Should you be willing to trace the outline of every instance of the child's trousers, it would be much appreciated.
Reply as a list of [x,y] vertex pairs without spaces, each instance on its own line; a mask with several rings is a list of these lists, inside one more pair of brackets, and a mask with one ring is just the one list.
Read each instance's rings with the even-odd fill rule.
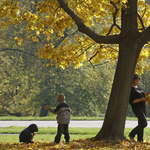
[[53,142],[58,143],[59,143],[61,138],[62,132],[64,135],[64,137],[66,141],[66,143],[68,143],[70,138],[69,134],[68,125],[69,124],[58,124],[57,133],[57,135],[55,137],[55,141]]

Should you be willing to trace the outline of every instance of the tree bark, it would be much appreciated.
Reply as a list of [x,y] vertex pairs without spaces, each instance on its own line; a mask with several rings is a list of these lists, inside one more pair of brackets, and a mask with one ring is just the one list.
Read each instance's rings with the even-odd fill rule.
[[128,7],[126,8],[122,8],[121,23],[121,30],[119,48],[119,56],[115,75],[111,93],[108,105],[106,114],[102,128],[99,133],[95,136],[95,140],[114,140],[118,139],[123,140],[125,139],[124,134],[125,123],[128,104],[129,102],[129,97],[132,83],[133,79],[133,75],[135,71],[136,64],[141,50],[143,46],[144,45],[142,40],[141,39],[142,33],[141,35],[138,31],[137,24],[137,0],[129,0],[128,3]]
[[125,139],[124,134],[125,123],[127,110],[128,104],[132,81],[132,77],[134,73],[136,64],[138,57],[139,53],[135,49],[131,49],[133,48],[132,43],[129,44],[131,48],[129,48],[129,46],[125,43],[120,46],[120,48],[119,57],[116,71],[112,88],[111,94],[108,105],[104,121],[103,125],[99,133],[96,135],[95,140],[114,140],[118,139],[123,140]]

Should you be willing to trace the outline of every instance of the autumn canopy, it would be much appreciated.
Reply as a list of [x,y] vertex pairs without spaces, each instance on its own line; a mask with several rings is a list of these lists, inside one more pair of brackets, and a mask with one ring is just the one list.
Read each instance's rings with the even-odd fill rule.
[[[78,21],[79,27],[83,25],[93,28],[96,23],[99,22],[103,23],[106,27],[96,26],[99,27],[95,29],[95,34],[98,34],[101,29],[101,35],[110,35],[119,34],[121,31],[121,20],[120,22],[121,14],[121,8],[126,7],[127,0],[77,0],[65,0],[68,5],[70,13],[73,10],[72,16],[69,16],[60,5],[59,1],[56,0],[36,1],[33,0],[33,7],[25,8],[22,3],[19,2],[19,0],[2,0],[0,3],[0,27],[3,28],[13,24],[16,25],[26,22],[26,29],[28,33],[27,39],[31,39],[35,42],[39,41],[38,37],[42,34],[47,35],[47,44],[42,47],[39,51],[39,57],[50,60],[50,63],[47,64],[47,66],[56,63],[56,65],[63,68],[68,67],[70,63],[73,63],[75,68],[81,66],[83,61],[86,60],[98,64],[100,61],[100,59],[109,59],[111,62],[118,58],[118,43],[114,41],[114,43],[110,43],[103,38],[103,42],[99,42],[98,39],[92,39],[82,34],[78,34],[74,36],[74,41],[72,41],[68,38],[64,39],[62,43],[57,47],[53,44],[54,32],[59,36],[64,36],[64,30],[67,28],[72,28],[76,22],[71,18],[73,15]],[[144,30],[149,24],[150,6],[146,4],[144,0],[138,0],[138,8],[139,12],[138,17],[138,26],[139,32]],[[148,43],[143,49],[140,56],[138,61],[147,58],[149,54]],[[23,41],[23,39],[19,37],[15,37],[15,38],[20,46]]]

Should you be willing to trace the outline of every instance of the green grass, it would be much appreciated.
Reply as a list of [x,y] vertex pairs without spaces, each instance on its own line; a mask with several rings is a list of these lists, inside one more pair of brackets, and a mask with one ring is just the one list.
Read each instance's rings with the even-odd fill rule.
[[[12,116],[0,117],[0,121],[5,121],[10,120],[8,121],[12,120],[16,121],[29,120],[46,120],[44,121],[49,120],[47,121],[52,120],[56,120],[56,115],[51,115],[53,116],[41,117],[18,117]],[[80,116],[71,116],[71,120],[102,120],[105,118],[103,117],[94,117]]]
[[[98,128],[77,128],[71,127],[69,128],[70,134],[94,134],[100,129]],[[8,127],[0,127],[0,134],[19,134],[22,130],[26,128],[27,127],[12,126]],[[57,130],[57,127],[40,127],[38,128],[39,130],[40,131],[35,133],[37,134],[56,134]]]
[[[19,143],[19,134],[12,135],[8,134],[6,135],[0,135],[1,139],[0,137],[0,143]],[[54,141],[55,135],[57,134],[36,134],[34,138],[34,141],[39,142],[39,141],[46,142]],[[70,134],[70,140],[77,139],[79,139],[86,138],[84,139],[88,138],[96,136],[94,135],[96,134],[92,135],[94,134],[82,135],[76,135]],[[61,141],[65,141],[64,137],[63,136],[62,134]]]
[[[19,133],[26,127],[20,127],[12,126],[10,127],[1,127],[0,130],[0,143],[18,143],[19,141]],[[100,128],[75,128],[71,127],[69,128],[71,141],[73,139],[75,139],[88,138],[96,136],[97,133],[99,132]],[[39,127],[39,132],[36,132],[36,134],[34,140],[37,141],[47,142],[52,141],[54,140],[57,130],[57,128],[55,127],[46,127],[48,128],[43,127]],[[150,128],[145,128],[144,133],[144,140],[149,141],[150,141]],[[129,132],[134,128],[126,128],[124,133],[127,139]],[[64,137],[62,136],[61,140],[64,141]]]
[[[19,134],[25,127],[12,126],[10,127],[0,127],[0,143],[18,143],[19,141]],[[88,138],[96,136],[97,133],[99,132],[100,128],[75,128],[71,127],[69,128],[71,140],[74,139]],[[33,138],[37,141],[42,141],[44,142],[53,141],[57,131],[57,127],[46,127],[48,128],[43,127],[39,127],[39,132],[37,132],[35,138]],[[10,116],[4,117],[0,117],[0,120],[3,121],[12,120],[16,121],[27,120],[56,120],[56,116],[54,114],[53,116],[41,117],[14,117]],[[73,116],[72,115],[71,120],[102,120],[105,118],[103,117],[93,117],[79,116],[77,117]],[[144,140],[150,141],[150,128],[145,128],[144,133]],[[124,133],[127,138],[129,133],[132,129],[133,128],[126,128]],[[133,117],[127,117],[126,120],[137,120],[137,118]],[[62,135],[62,140],[64,140],[64,138]],[[147,118],[147,120],[150,120],[150,118]]]
[[[10,127],[1,127],[0,130],[1,137],[0,139],[0,143],[18,143],[19,141],[19,134],[25,127],[12,126]],[[98,128],[76,128],[70,127],[69,129],[71,141],[72,139],[76,139],[87,138],[93,137],[97,134],[100,129]],[[39,141],[45,141],[43,142],[53,141],[55,136],[57,132],[57,127],[46,127],[48,128],[43,127],[39,127],[39,132],[36,132],[36,136],[35,136],[34,140]],[[63,134],[61,139],[64,140]]]
[[[53,115],[45,117],[31,117],[33,116],[29,117],[22,117],[8,116],[0,117],[0,121],[12,121],[10,120],[17,121],[23,121],[23,120],[25,121],[30,120],[28,121],[33,120],[41,121],[39,120],[43,121],[41,120],[45,121],[56,120],[56,115],[51,114]],[[82,116],[71,116],[71,120],[104,120],[104,119],[103,115],[102,117],[96,117]],[[137,118],[135,117],[127,117],[126,120],[137,120]],[[150,121],[150,118],[147,117],[147,120]]]

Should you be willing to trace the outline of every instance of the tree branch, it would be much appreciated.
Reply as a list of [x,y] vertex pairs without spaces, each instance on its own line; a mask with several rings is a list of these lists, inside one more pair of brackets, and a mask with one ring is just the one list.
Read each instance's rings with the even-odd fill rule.
[[35,55],[24,51],[19,49],[15,49],[5,48],[6,49],[1,49],[0,52],[10,50],[22,52],[26,54],[28,54],[32,56],[36,56]]
[[119,10],[115,4],[115,3],[111,1],[110,3],[114,6],[115,10],[115,12],[113,14],[113,23],[108,33],[106,34],[109,35],[110,34],[114,26],[116,26],[121,32],[121,27],[120,29],[119,25],[116,24],[116,16]]
[[65,1],[66,0],[56,0],[58,1],[60,5],[64,10],[75,22],[78,27],[78,30],[81,32],[85,34],[91,38],[96,42],[98,43],[111,44],[119,44],[119,35],[102,36],[99,35],[92,30],[84,24],[82,20],[68,5]]
[[142,26],[142,29],[140,30],[145,30],[145,25],[144,27],[143,21],[139,14],[137,12],[138,16],[138,17]]

